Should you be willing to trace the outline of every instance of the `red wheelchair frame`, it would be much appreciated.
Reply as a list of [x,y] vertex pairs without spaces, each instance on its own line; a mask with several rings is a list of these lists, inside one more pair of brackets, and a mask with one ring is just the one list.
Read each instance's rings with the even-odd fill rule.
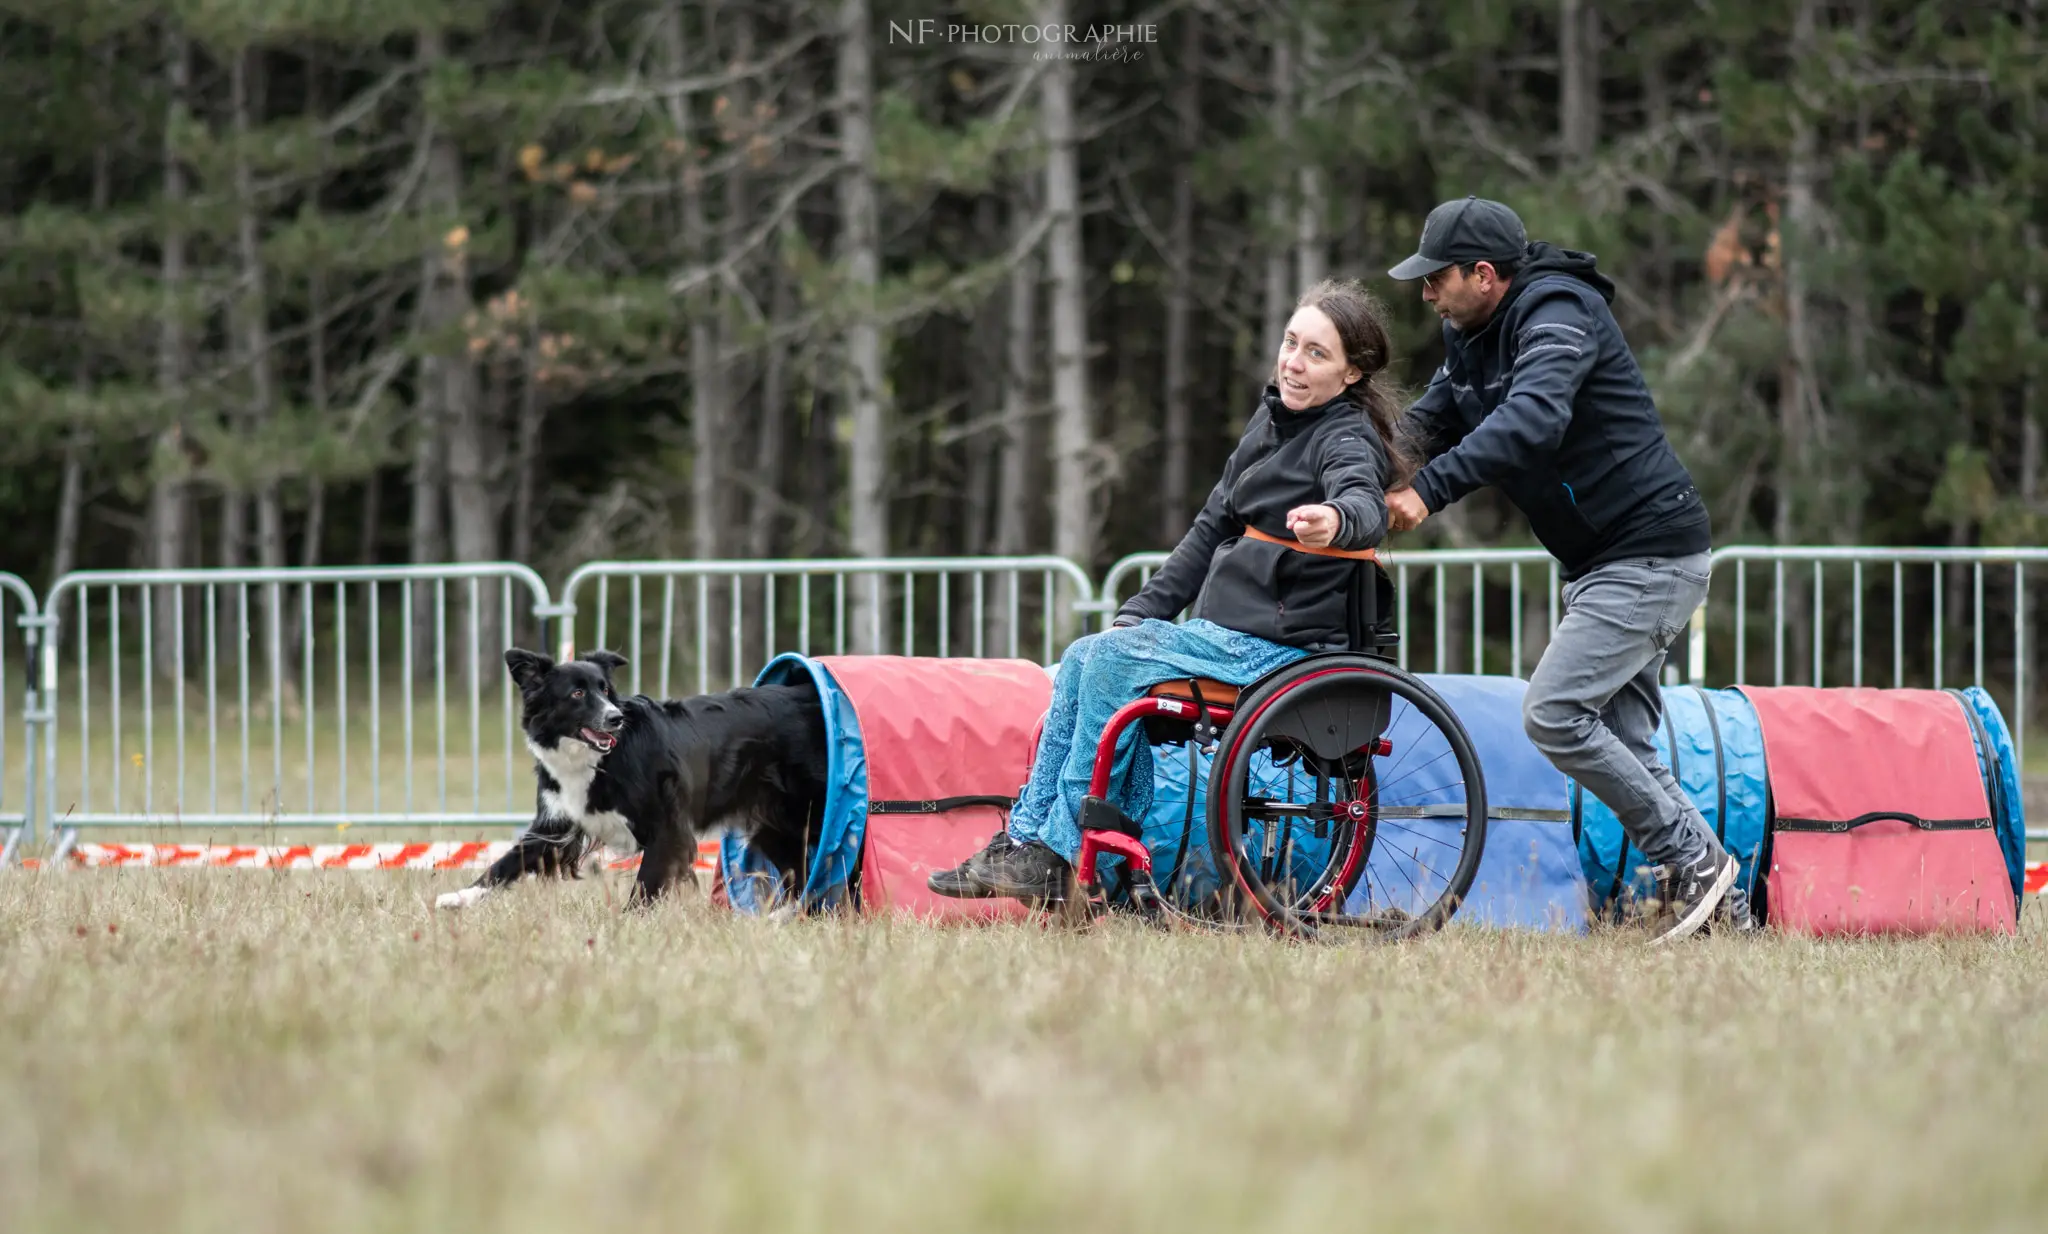
[[[1114,712],[1097,741],[1088,790],[1079,814],[1081,843],[1075,867],[1080,900],[1093,914],[1109,907],[1097,865],[1103,857],[1122,857],[1130,877],[1129,896],[1140,914],[1155,918],[1172,908],[1153,880],[1154,863],[1139,826],[1108,800],[1117,747],[1132,725],[1143,723],[1153,744],[1185,740],[1214,755],[1208,781],[1210,854],[1233,899],[1254,909],[1267,925],[1290,934],[1313,935],[1322,924],[1369,925],[1403,937],[1439,927],[1453,915],[1472,881],[1484,843],[1486,813],[1483,777],[1467,734],[1436,691],[1398,666],[1388,652],[1400,639],[1377,620],[1392,598],[1392,586],[1371,552],[1338,552],[1279,541],[1296,550],[1358,559],[1362,564],[1352,594],[1352,652],[1319,652],[1284,665],[1242,688],[1199,676],[1162,681]],[[1391,907],[1361,919],[1338,916],[1368,865],[1383,820],[1445,817],[1447,806],[1406,807],[1384,803],[1378,761],[1396,753],[1386,731],[1395,698],[1405,700],[1443,739],[1467,790],[1467,801],[1448,812],[1463,819],[1457,864],[1438,899],[1413,913]],[[1338,825],[1338,841],[1347,845],[1305,890],[1289,885],[1282,896],[1238,846],[1253,813],[1279,827],[1281,818],[1305,819],[1321,837],[1327,824]],[[1323,781],[1341,782],[1337,800],[1298,804],[1249,794],[1251,757],[1266,747],[1288,750]],[[1302,718],[1314,706],[1324,731],[1311,734]],[[1270,830],[1264,860],[1272,858]]]
[[[1155,718],[1189,722],[1192,730],[1187,738],[1212,749],[1234,717],[1237,688],[1209,679],[1185,678],[1154,685],[1145,696],[1124,705],[1109,719],[1099,740],[1080,820],[1082,840],[1076,867],[1081,893],[1091,903],[1100,900],[1102,889],[1096,872],[1100,856],[1122,856],[1138,878],[1136,893],[1142,900],[1159,894],[1152,883],[1152,857],[1142,839],[1126,830],[1131,825],[1106,798],[1117,745],[1123,733],[1134,723]],[[1307,908],[1312,913],[1327,913],[1355,884],[1370,850],[1370,842],[1350,845],[1338,875]],[[1368,825],[1374,814],[1371,794],[1363,798],[1331,803],[1333,816]],[[1226,859],[1241,894],[1257,903],[1237,861]],[[1374,743],[1372,753],[1382,758],[1394,752],[1392,742],[1381,736]],[[1210,703],[1203,698],[1203,683],[1228,702]],[[1260,705],[1268,708],[1286,696],[1278,693]],[[1235,746],[1225,756],[1235,756]]]

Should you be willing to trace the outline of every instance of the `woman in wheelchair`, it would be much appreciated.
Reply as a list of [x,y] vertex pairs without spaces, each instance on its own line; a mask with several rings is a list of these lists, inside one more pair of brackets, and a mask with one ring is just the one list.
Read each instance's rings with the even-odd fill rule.
[[[1060,663],[1032,770],[1005,830],[961,866],[933,873],[927,883],[938,894],[962,898],[1013,897],[1041,904],[1064,900],[1082,839],[1079,823],[1101,735],[1114,712],[1161,682],[1194,678],[1241,687],[1310,652],[1374,650],[1360,612],[1374,612],[1377,596],[1358,592],[1386,585],[1377,566],[1360,567],[1387,530],[1386,490],[1406,484],[1414,468],[1395,438],[1401,402],[1385,370],[1392,347],[1382,308],[1361,283],[1328,280],[1303,293],[1280,341],[1273,378],[1205,504],[1161,570],[1119,610],[1110,630],[1076,640]],[[1116,806],[1130,819],[1143,818],[1152,797],[1150,751],[1135,728],[1124,732],[1110,778]],[[1192,602],[1195,607],[1185,625],[1172,620]]]

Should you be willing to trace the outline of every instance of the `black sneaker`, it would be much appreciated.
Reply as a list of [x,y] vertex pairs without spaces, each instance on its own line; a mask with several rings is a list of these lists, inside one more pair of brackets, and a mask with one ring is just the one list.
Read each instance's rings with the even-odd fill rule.
[[1709,920],[1698,931],[1703,937],[1719,932],[1737,936],[1753,933],[1760,929],[1760,923],[1756,921],[1748,893],[1739,884],[1731,887]]
[[1675,917],[1675,921],[1651,943],[1656,945],[1685,938],[1697,931],[1715,912],[1734,883],[1739,871],[1739,861],[1724,851],[1717,851],[1704,858],[1701,863],[1680,868],[1674,872],[1668,867],[1661,868],[1660,892],[1662,907]]
[[981,851],[955,868],[933,872],[926,881],[931,892],[953,898],[980,898],[1009,897],[1032,902],[1064,902],[1071,877],[1071,865],[1046,845],[1036,842],[1018,843],[1005,831],[998,832]]

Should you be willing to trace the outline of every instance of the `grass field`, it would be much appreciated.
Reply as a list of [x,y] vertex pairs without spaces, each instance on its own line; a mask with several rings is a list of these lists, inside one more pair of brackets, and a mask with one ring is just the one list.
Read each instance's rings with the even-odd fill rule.
[[1718,938],[1651,952],[1630,932],[1571,939],[1458,930],[1403,948],[1303,947],[1252,937],[1157,934],[1120,922],[1084,935],[1042,928],[932,929],[895,922],[732,920],[693,902],[622,917],[601,882],[526,887],[462,915],[434,914],[430,898],[467,875],[149,871],[14,873],[0,877],[0,1223],[2,1230],[985,1230],[2033,1230],[2048,1212],[2048,933],[2035,910],[2018,939],[1836,942]]

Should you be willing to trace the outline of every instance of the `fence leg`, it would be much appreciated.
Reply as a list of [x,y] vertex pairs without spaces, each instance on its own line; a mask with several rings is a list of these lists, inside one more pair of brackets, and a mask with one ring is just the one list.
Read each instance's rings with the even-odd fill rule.
[[[540,620],[544,639],[551,633],[556,634],[557,652],[556,659],[563,662],[574,657],[574,620],[576,608],[572,598],[558,603],[537,603],[533,610],[535,616]],[[550,630],[550,619],[558,623],[555,630]]]
[[68,859],[77,842],[78,832],[76,827],[67,827],[62,831],[46,864],[46,868],[56,868]]
[[[54,695],[55,679],[56,620],[48,612],[21,616],[18,621],[24,630],[27,684],[24,695],[22,716],[24,723],[24,800],[23,826],[8,837],[4,854],[0,854],[0,867],[10,864],[23,841],[33,847],[36,839],[39,809],[48,810],[38,790],[50,791],[46,775],[54,764],[54,717],[47,704]],[[50,753],[49,766],[41,766],[46,751]]]
[[26,829],[22,827],[6,829],[4,846],[0,846],[0,870],[14,864],[16,853]]

